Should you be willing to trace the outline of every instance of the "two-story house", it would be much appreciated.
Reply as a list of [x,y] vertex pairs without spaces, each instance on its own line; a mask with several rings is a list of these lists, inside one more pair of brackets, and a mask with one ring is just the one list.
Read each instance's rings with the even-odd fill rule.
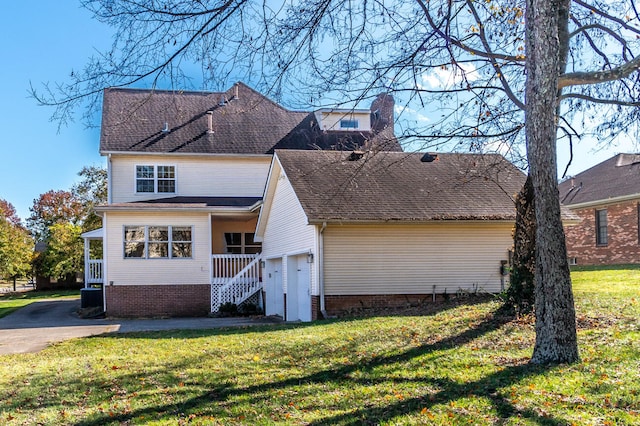
[[104,308],[110,316],[205,315],[227,302],[239,303],[261,289],[260,265],[257,254],[261,252],[261,244],[255,240],[255,229],[274,149],[333,150],[372,149],[401,151],[393,133],[393,98],[382,94],[372,104],[370,110],[321,110],[313,112],[292,111],[284,108],[240,82],[224,93],[154,91],[129,89],[106,89],[104,95],[100,143],[100,154],[107,157],[108,181],[108,204],[96,208],[103,221],[103,228],[85,235],[86,240],[102,239],[103,259],[86,259],[86,283],[104,282]]
[[102,241],[103,259],[86,259],[86,283],[103,282],[105,311],[109,316],[164,316],[207,315],[228,302],[238,304],[248,300],[264,305],[266,313],[303,321],[369,307],[393,307],[430,302],[457,293],[502,291],[507,283],[504,274],[515,216],[514,197],[524,182],[524,174],[499,155],[466,154],[404,153],[393,133],[393,97],[379,95],[368,110],[323,109],[311,112],[289,111],[239,82],[225,93],[171,92],[109,88],[104,94],[100,152],[108,158],[108,204],[98,207],[104,228],[85,234],[85,239]]

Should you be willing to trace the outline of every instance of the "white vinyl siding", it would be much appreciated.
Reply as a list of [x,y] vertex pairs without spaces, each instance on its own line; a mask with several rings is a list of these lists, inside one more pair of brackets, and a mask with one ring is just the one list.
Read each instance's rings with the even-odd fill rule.
[[[111,161],[111,202],[116,203],[136,201],[143,199],[162,198],[174,196],[208,196],[261,197],[264,189],[269,168],[271,157],[228,157],[186,156],[164,157],[141,155],[113,155]],[[169,164],[175,167],[175,193],[151,192],[136,192],[136,166]],[[157,184],[164,182],[161,178]]]
[[386,224],[353,226],[329,225],[324,232],[324,267],[325,295],[410,294],[431,294],[435,289],[435,293],[454,293],[459,290],[472,291],[476,289],[488,292],[500,292],[500,261],[508,259],[508,251],[512,244],[512,223],[465,222],[444,222],[429,224],[405,225]]
[[[147,285],[180,284],[209,284],[209,266],[210,262],[209,241],[210,237],[209,226],[209,215],[205,213],[128,213],[108,212],[105,231],[106,237],[106,258],[108,262],[108,286],[112,281],[114,285]],[[170,227],[174,230],[179,230],[183,227],[189,227],[191,231],[191,258],[185,258],[177,256],[170,258],[155,258],[151,259],[124,257],[123,251],[125,226],[138,225],[163,228]],[[177,244],[178,235],[175,234],[173,244]]]
[[327,110],[320,110],[315,113],[317,119],[320,125],[321,129],[332,131],[371,131],[371,126],[370,122],[371,113],[368,111],[353,111],[335,110],[331,111]]
[[[264,258],[285,257],[310,251],[315,252],[316,242],[316,233],[315,226],[309,225],[307,218],[289,182],[283,174],[281,174],[276,187],[263,239],[262,253]],[[315,271],[316,261],[311,266],[311,274],[312,278],[311,287],[312,294],[318,294],[315,277]],[[283,281],[286,289],[286,265],[283,269]]]

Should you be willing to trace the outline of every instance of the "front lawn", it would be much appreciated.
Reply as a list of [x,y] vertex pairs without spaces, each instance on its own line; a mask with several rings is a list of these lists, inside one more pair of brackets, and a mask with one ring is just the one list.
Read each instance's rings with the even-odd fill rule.
[[610,273],[606,285],[589,282],[588,271],[574,271],[575,291],[582,363],[544,367],[528,365],[534,340],[532,319],[506,321],[491,314],[499,306],[496,301],[448,307],[429,315],[379,317],[246,329],[141,333],[122,335],[107,335],[63,342],[36,354],[0,356],[0,424],[68,424],[81,425],[162,424],[227,425],[296,424],[317,425],[400,424],[611,425],[640,424],[640,307],[637,297],[640,271],[636,269]]
[[78,290],[59,290],[55,291],[33,291],[14,293],[0,293],[0,318],[1,318],[29,304],[43,299],[58,298],[78,298],[80,291]]

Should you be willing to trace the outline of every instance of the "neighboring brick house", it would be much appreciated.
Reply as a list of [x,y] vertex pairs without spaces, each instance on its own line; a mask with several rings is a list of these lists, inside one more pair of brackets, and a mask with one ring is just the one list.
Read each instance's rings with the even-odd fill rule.
[[582,265],[617,264],[640,263],[640,154],[619,154],[559,184],[560,202],[581,218],[580,223],[565,227],[567,250],[570,263]]

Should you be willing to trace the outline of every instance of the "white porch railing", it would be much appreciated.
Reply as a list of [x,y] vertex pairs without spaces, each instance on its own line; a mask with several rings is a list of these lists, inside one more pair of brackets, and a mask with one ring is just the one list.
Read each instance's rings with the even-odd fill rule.
[[217,254],[211,256],[211,269],[212,273],[211,282],[211,312],[217,312],[222,304],[229,303],[240,304],[253,295],[262,288],[262,284],[260,280],[260,262],[261,258],[260,254]]
[[102,259],[91,259],[86,261],[85,268],[85,276],[86,284],[103,283],[103,263]]

